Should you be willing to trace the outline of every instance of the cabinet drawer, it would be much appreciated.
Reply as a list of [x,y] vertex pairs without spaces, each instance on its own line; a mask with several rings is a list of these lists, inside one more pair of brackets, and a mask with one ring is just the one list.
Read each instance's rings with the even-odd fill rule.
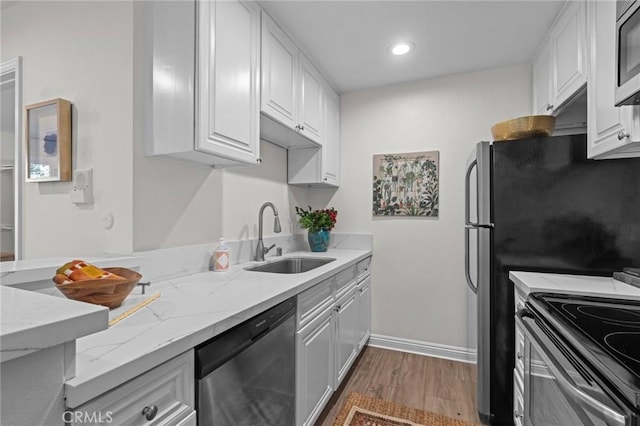
[[312,287],[301,293],[297,297],[297,329],[301,328],[316,316],[322,312],[333,303],[333,278],[329,278]]
[[346,292],[351,288],[350,284],[355,284],[356,276],[356,266],[353,266],[339,273],[335,276],[336,284],[336,297],[338,298],[342,296]]
[[358,281],[359,281],[371,272],[369,271],[370,267],[371,261],[371,256],[357,263],[356,267],[357,271],[357,275]]
[[127,425],[161,425],[188,424],[194,413],[194,356],[193,351],[189,351],[106,393],[84,405],[66,412],[65,419],[72,425],[102,424],[107,423]]

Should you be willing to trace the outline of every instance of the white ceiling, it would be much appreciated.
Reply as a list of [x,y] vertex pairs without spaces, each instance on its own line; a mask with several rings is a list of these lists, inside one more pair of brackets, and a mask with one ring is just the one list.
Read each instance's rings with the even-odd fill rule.
[[[336,87],[341,92],[459,73],[529,62],[564,2],[551,0],[525,1],[432,1],[428,0],[396,1],[297,0],[293,1],[267,0],[261,2],[262,6],[309,55]],[[388,46],[399,40],[409,40],[415,43],[415,50],[406,56],[395,57],[388,53]]]

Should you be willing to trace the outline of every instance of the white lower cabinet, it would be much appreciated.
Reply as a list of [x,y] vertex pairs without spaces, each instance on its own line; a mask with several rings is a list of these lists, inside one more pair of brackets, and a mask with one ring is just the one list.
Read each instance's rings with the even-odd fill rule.
[[356,300],[356,291],[354,282],[352,289],[338,301],[335,308],[336,314],[336,343],[337,347],[336,356],[336,383],[340,383],[343,379],[351,366],[357,355],[357,345],[356,336],[358,325],[358,306]]
[[196,420],[194,386],[194,354],[191,350],[147,372],[79,407],[67,408],[66,420],[70,420],[69,425],[104,424],[158,426],[196,426]]
[[335,327],[335,321],[332,307],[329,307],[314,320],[296,333],[297,357],[298,361],[296,374],[297,388],[296,396],[297,402],[296,425],[312,425],[333,393],[334,350],[333,346]]
[[370,336],[371,322],[371,293],[370,284],[371,280],[369,275],[367,277],[360,281],[357,286],[356,298],[358,306],[358,317],[356,339],[357,337],[357,350],[360,351],[367,342]]
[[[333,393],[338,388],[369,337],[371,313],[369,267],[370,257],[353,266],[339,272],[301,293],[297,297],[296,368],[296,425],[313,425]],[[356,285],[356,271],[360,272],[358,281]]]

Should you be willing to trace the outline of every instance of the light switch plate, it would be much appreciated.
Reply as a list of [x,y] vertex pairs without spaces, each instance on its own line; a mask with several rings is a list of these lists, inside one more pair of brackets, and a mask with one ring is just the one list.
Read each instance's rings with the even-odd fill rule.
[[74,172],[73,180],[74,184],[71,194],[71,201],[75,204],[82,205],[93,204],[93,177],[92,179],[93,170],[91,169],[81,171],[79,170]]

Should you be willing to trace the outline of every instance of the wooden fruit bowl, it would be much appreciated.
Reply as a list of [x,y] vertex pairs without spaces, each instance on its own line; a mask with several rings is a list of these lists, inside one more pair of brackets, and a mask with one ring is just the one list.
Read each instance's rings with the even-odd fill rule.
[[105,306],[111,309],[118,307],[130,293],[142,277],[138,272],[124,268],[101,268],[107,271],[124,278],[124,280],[114,279],[103,279],[85,280],[64,284],[56,284],[56,287],[69,299]]
[[554,132],[556,118],[548,115],[533,115],[513,119],[501,122],[494,125],[491,129],[494,141],[501,141],[550,136]]

